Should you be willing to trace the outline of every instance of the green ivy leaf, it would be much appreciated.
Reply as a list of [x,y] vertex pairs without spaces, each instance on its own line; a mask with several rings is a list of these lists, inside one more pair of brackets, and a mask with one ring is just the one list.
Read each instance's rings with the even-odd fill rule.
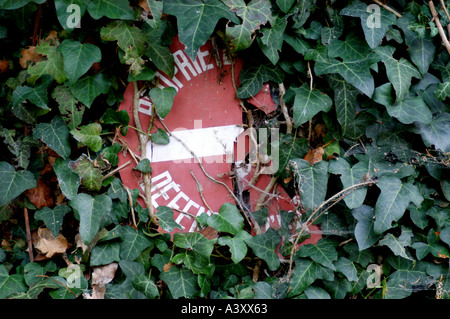
[[270,270],[274,271],[278,268],[280,264],[280,260],[275,252],[275,250],[280,243],[281,242],[281,238],[274,229],[270,228],[265,233],[254,236],[245,240],[248,246],[251,247],[256,256],[264,260],[267,264]]
[[377,200],[375,208],[375,217],[374,230],[376,234],[381,234],[392,227],[391,223],[400,219],[403,215],[410,202],[412,202],[419,207],[423,200],[423,198],[417,186],[409,182],[403,184],[399,178],[390,176],[382,176],[377,185],[381,192]]
[[358,245],[359,251],[362,251],[373,246],[381,236],[374,233],[374,211],[372,207],[365,205],[364,205],[352,210],[352,215],[357,221],[354,231],[355,237]]
[[[171,79],[174,75],[174,58],[169,48],[163,44],[163,35],[167,28],[168,24],[166,23],[161,23],[155,28],[151,28],[147,25],[143,26],[142,30],[147,40],[147,46],[145,49],[145,55],[149,57],[156,67],[163,72]],[[156,13],[152,11],[153,15]]]
[[108,93],[111,85],[111,83],[101,72],[93,76],[87,76],[82,78],[69,86],[70,90],[77,99],[89,108],[90,108],[93,102],[98,95]]
[[80,234],[83,241],[87,244],[92,241],[99,230],[104,219],[110,212],[112,207],[112,200],[108,196],[103,194],[93,197],[85,193],[79,193],[69,203],[70,205],[79,216],[80,222]]
[[195,60],[199,47],[203,45],[208,39],[214,30],[217,23],[221,18],[225,18],[235,23],[239,23],[237,17],[221,2],[217,0],[208,0],[204,1],[198,0],[183,1],[179,0],[170,0],[162,2],[164,3],[163,11],[168,14],[176,16],[180,41],[186,46],[185,53],[193,60]]
[[85,108],[84,105],[79,104],[78,100],[74,97],[70,90],[65,86],[60,85],[55,88],[52,93],[52,98],[54,98],[59,105],[59,110],[61,115],[65,120],[70,130],[75,129],[81,124]]
[[102,145],[102,139],[100,135],[102,130],[101,124],[96,123],[92,123],[87,125],[82,126],[78,129],[71,130],[70,132],[75,139],[83,145],[88,146],[92,151],[97,152],[101,149]]
[[93,19],[97,20],[105,16],[111,19],[130,20],[135,20],[135,15],[133,11],[129,6],[128,1],[120,0],[92,0],[89,4],[87,9],[89,13]]
[[[418,260],[422,260],[425,257],[431,252],[434,257],[439,258],[449,258],[449,253],[448,249],[439,243],[439,239],[442,238],[442,231],[438,236],[434,229],[430,229],[427,236],[427,243],[421,242],[416,242],[412,244],[412,248],[416,250],[416,253]],[[444,239],[446,235],[446,232],[444,232]]]
[[37,139],[41,140],[48,146],[65,159],[70,156],[71,150],[69,143],[69,132],[68,128],[66,124],[61,117],[57,116],[49,123],[39,123],[35,128],[33,132],[33,136]]
[[22,7],[32,2],[39,4],[41,4],[45,2],[45,0],[2,0],[0,3],[1,4],[1,8],[7,10],[14,10]]
[[209,240],[201,234],[197,232],[191,233],[175,233],[173,237],[173,241],[174,245],[181,248],[188,249],[192,250],[200,255],[209,259],[210,256],[215,244],[216,240]]
[[[78,160],[69,162],[69,168],[74,172],[79,175],[81,179],[82,185],[88,189],[88,190],[97,191],[101,190],[103,177],[99,168],[94,166],[94,164],[86,155],[82,155]],[[71,186],[74,187],[73,183]]]
[[285,17],[276,16],[273,22],[271,22],[271,28],[261,28],[262,37],[258,37],[258,43],[261,49],[266,56],[272,63],[272,64],[276,65],[279,59],[279,52],[281,51],[283,42],[283,35],[287,25],[287,21]]
[[174,221],[173,211],[171,208],[164,206],[158,206],[156,214],[157,218],[158,218],[159,224],[164,230],[168,232],[172,232],[175,228],[177,228],[181,230],[184,228]]
[[395,90],[396,94],[395,102],[399,102],[403,100],[406,96],[410,88],[411,84],[412,77],[420,79],[422,76],[418,70],[407,60],[404,58],[400,58],[400,60],[396,60],[393,56],[396,47],[388,46],[381,46],[383,47],[378,47],[375,51],[379,56],[384,63],[386,67],[386,73],[389,80],[392,84]]
[[413,234],[410,228],[402,226],[402,231],[401,235],[397,238],[392,233],[386,234],[384,238],[380,240],[379,245],[385,245],[389,247],[394,254],[403,258],[412,260],[407,251],[406,247],[411,246],[411,239]]
[[66,75],[68,79],[71,84],[75,83],[77,80],[89,70],[93,63],[100,62],[102,57],[101,50],[95,45],[88,43],[83,44],[77,41],[66,39],[59,46],[57,50],[62,54],[64,63],[64,70]]
[[58,20],[63,28],[67,31],[73,31],[76,26],[72,28],[69,27],[67,22],[70,21],[72,22],[72,18],[71,15],[76,11],[68,10],[69,6],[74,5],[79,6],[80,14],[80,20],[84,15],[88,5],[90,1],[88,0],[55,0],[55,5],[56,13]]
[[440,149],[445,153],[450,151],[450,113],[439,113],[434,116],[429,124],[416,123],[416,125],[424,143],[428,146],[434,145],[436,149]]
[[37,183],[32,173],[26,170],[15,171],[13,166],[6,162],[0,162],[0,206],[5,205],[28,189],[36,187]]
[[293,110],[293,119],[296,127],[297,127],[313,118],[316,114],[322,111],[327,112],[331,109],[332,101],[326,94],[315,89],[310,90],[309,84],[305,83],[299,88],[293,88],[295,95]]
[[109,242],[105,244],[96,245],[92,250],[90,256],[90,265],[95,266],[106,265],[113,262],[119,262],[121,259],[119,255],[120,251],[120,244],[116,242]]
[[59,205],[54,208],[45,207],[40,210],[36,211],[34,218],[37,220],[41,220],[45,223],[46,227],[50,229],[54,237],[57,237],[60,232],[61,228],[63,224],[63,219],[66,214],[70,212],[70,208],[66,205]]
[[158,128],[156,132],[151,134],[151,140],[156,144],[165,145],[169,144],[170,140],[169,136],[165,130]]
[[292,274],[292,278],[289,284],[291,288],[288,293],[288,297],[293,297],[302,293],[306,289],[315,281],[318,279],[333,280],[334,278],[334,274],[332,270],[324,267],[314,261],[305,258],[301,258],[295,257],[295,266],[294,270]]
[[26,86],[20,86],[16,88],[13,92],[12,103],[13,107],[19,105],[17,104],[22,103],[26,100],[43,109],[49,110],[48,104],[47,87],[54,81],[50,76],[45,76],[41,84],[34,87]]
[[339,257],[337,261],[335,262],[336,270],[339,272],[343,273],[349,281],[358,281],[357,270],[354,263],[348,259],[344,257]]
[[446,82],[444,83],[439,83],[437,86],[435,91],[434,92],[435,97],[441,101],[443,101],[448,97],[450,96],[450,82]]
[[244,219],[236,207],[236,206],[230,203],[224,203],[220,208],[218,214],[214,214],[210,216],[207,221],[208,225],[212,227],[216,230],[220,232],[226,232],[235,235],[244,228]]
[[295,138],[290,134],[282,134],[279,146],[279,170],[275,175],[283,178],[287,178],[289,174],[289,162],[296,158],[302,158],[306,155],[309,150],[308,142],[306,138]]
[[322,238],[315,244],[309,244],[301,246],[298,252],[298,257],[309,257],[316,262],[320,264],[333,270],[336,270],[336,268],[333,264],[333,261],[337,261],[338,257],[336,249],[336,242],[330,239]]
[[175,300],[182,297],[187,298],[192,298],[196,295],[198,291],[197,276],[193,274],[190,270],[184,267],[180,269],[181,268],[175,267],[171,267],[169,271],[161,273],[160,278],[167,283],[169,290]]
[[110,187],[108,190],[107,195],[112,199],[119,199],[122,203],[126,203],[128,198],[127,192],[126,191],[123,187],[122,181],[118,178],[114,178],[114,179],[110,185]]
[[276,2],[278,6],[281,10],[284,13],[288,13],[295,1],[296,0],[276,0]]
[[237,97],[243,99],[251,97],[257,94],[262,88],[264,83],[269,81],[273,81],[277,83],[281,83],[284,78],[284,73],[278,67],[268,64],[260,64],[256,65],[248,65],[244,68],[240,74],[240,85],[237,91]]
[[171,110],[176,93],[177,93],[175,89],[171,87],[161,89],[159,88],[152,88],[149,93],[149,97],[150,96],[158,114],[163,118],[165,118]]
[[142,230],[136,230],[130,226],[123,226],[122,229],[122,234],[123,240],[120,245],[120,259],[125,260],[133,261],[141,254],[143,250],[149,247],[153,247],[153,242],[149,238],[145,236]]
[[317,162],[313,165],[302,159],[296,159],[291,162],[291,168],[297,176],[300,194],[304,207],[308,209],[313,209],[321,204],[325,198],[327,189],[328,175],[328,162],[324,161]]
[[64,71],[64,64],[63,57],[61,53],[57,51],[57,46],[53,46],[49,43],[45,41],[36,46],[35,51],[37,54],[41,54],[47,56],[47,60],[39,61],[34,65],[28,67],[27,71],[30,76],[28,80],[28,83],[34,84],[40,77],[46,74],[51,75],[58,83],[62,83],[66,81],[67,77]]
[[[349,163],[345,160],[341,158],[336,158],[338,159],[330,161],[329,166],[329,172],[335,174],[339,174],[344,189],[356,184],[360,183],[363,179],[365,175],[369,170],[366,162],[359,162],[351,167]],[[351,193],[344,197],[344,202],[346,203],[347,207],[351,209],[360,207],[363,203],[365,199],[367,192],[367,187],[362,187],[364,188],[359,188],[351,192]]]
[[53,168],[58,179],[59,186],[62,192],[69,200],[73,198],[78,193],[78,189],[81,182],[81,179],[79,175],[71,170],[69,167],[70,160],[64,160],[61,158],[57,158],[54,163]]
[[247,254],[247,246],[245,241],[250,239],[251,235],[245,230],[240,230],[234,237],[228,236],[221,236],[218,240],[218,244],[225,245],[229,246],[231,254],[231,258],[235,264],[237,264],[244,259]]
[[392,96],[392,86],[390,83],[386,83],[376,88],[373,98],[374,101],[385,106],[390,116],[394,117],[404,124],[410,124],[414,122],[418,122],[426,124],[430,123],[432,118],[432,113],[424,101],[420,97],[410,96],[409,95],[399,102],[394,102]]
[[123,21],[119,20],[115,20],[110,23],[105,27],[100,30],[100,35],[102,40],[109,41],[117,41],[118,46],[124,51],[131,46],[139,55],[143,54],[146,39],[144,35],[139,28],[134,26],[130,26],[128,22]]
[[27,291],[27,287],[24,280],[24,276],[20,274],[9,275],[7,268],[2,264],[0,264],[0,298],[5,299],[13,295],[18,293],[22,293]]
[[[378,12],[371,12],[366,4],[358,0],[356,0],[348,6],[341,10],[340,14],[343,15],[355,17],[359,17],[361,20],[361,25],[364,32],[365,38],[367,42],[372,50],[378,46],[385,35],[390,25],[395,24],[396,20],[396,16],[391,12],[384,10],[378,6],[379,14],[378,16]],[[379,18],[379,25],[375,24]]]
[[134,276],[132,280],[132,284],[135,289],[143,293],[147,298],[151,299],[155,299],[159,296],[159,292],[158,288],[154,282],[154,281],[150,279],[144,274],[139,274],[141,275]]

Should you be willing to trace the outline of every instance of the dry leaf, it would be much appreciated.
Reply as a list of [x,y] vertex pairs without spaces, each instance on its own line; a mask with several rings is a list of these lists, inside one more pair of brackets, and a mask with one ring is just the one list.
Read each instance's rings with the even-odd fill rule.
[[85,244],[81,237],[82,236],[78,233],[75,237],[75,241],[76,241],[77,248],[81,248],[83,253],[84,254],[88,248],[87,244],[86,246]]
[[323,153],[324,155],[324,149],[321,147],[320,147],[311,150],[305,155],[304,160],[308,161],[311,165],[313,165],[318,162],[322,161]]
[[146,11],[149,12],[151,11],[149,6],[147,0],[139,0],[139,6]]
[[8,60],[0,60],[0,73],[2,73],[6,72],[9,68],[9,64]]
[[106,289],[105,285],[111,282],[114,278],[116,272],[118,268],[118,263],[114,262],[104,266],[96,267],[95,268],[92,273],[92,294],[84,294],[85,299],[104,299],[104,296]]
[[37,182],[37,186],[35,188],[29,189],[25,191],[25,195],[29,198],[30,202],[39,209],[43,208],[44,207],[49,207],[53,205],[53,200],[50,187],[44,182],[40,178]]
[[170,262],[166,264],[163,266],[163,272],[168,272],[170,270],[172,263]]
[[24,69],[28,68],[29,63],[27,62],[35,63],[41,61],[43,57],[41,54],[37,54],[35,51],[35,46],[29,46],[28,48],[24,49],[21,50],[21,57],[19,61],[20,66]]
[[209,240],[213,239],[218,238],[218,233],[213,227],[209,226],[208,226],[203,229],[200,229],[198,232],[200,233]]
[[55,238],[52,234],[50,229],[46,228],[38,228],[36,239],[33,241],[33,245],[43,254],[44,254],[46,258],[51,258],[54,254],[64,253],[68,247],[68,243],[65,237],[61,233]]

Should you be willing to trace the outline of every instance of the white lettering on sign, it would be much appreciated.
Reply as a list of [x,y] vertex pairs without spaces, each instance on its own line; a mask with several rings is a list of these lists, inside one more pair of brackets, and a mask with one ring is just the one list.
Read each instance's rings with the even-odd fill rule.
[[[196,216],[206,212],[209,216],[216,213],[212,212],[194,201],[186,194],[181,190],[180,185],[173,181],[172,177],[169,171],[166,171],[156,176],[152,177],[152,185],[151,189],[152,197],[152,203],[155,209],[156,208],[162,205],[179,211],[189,213],[187,214],[181,212],[175,221],[185,228],[182,223],[186,218],[192,220],[192,216],[188,215],[189,214]],[[188,231],[191,232],[195,231],[197,227],[197,222],[194,220]],[[140,188],[144,189],[143,183]]]
[[[174,76],[172,79],[168,79],[168,78],[157,71],[154,75],[159,78],[161,83],[157,84],[159,88],[163,88],[168,86],[175,88],[177,91],[184,86],[183,85],[177,76],[178,70],[187,81],[191,81],[191,79],[206,71],[213,69],[214,65],[208,61],[206,61],[206,57],[210,57],[210,52],[207,50],[203,51],[199,50],[196,58],[193,62],[182,50],[179,50],[173,53],[175,65],[174,72]],[[225,65],[230,65],[230,63],[226,55],[227,54],[223,54],[223,60]]]

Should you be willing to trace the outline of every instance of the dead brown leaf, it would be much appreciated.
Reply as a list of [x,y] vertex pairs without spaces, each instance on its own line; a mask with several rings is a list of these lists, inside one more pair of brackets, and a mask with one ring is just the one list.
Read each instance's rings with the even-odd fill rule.
[[29,189],[25,192],[25,195],[29,198],[30,202],[34,205],[39,209],[40,209],[44,207],[49,207],[53,205],[53,200],[50,187],[41,179],[40,178],[37,182],[37,186],[35,188]]
[[151,12],[150,8],[148,4],[147,0],[139,0],[139,6],[143,9],[148,12]]
[[172,263],[170,262],[166,264],[163,266],[163,272],[168,272],[170,270]]
[[64,253],[69,246],[67,241],[65,237],[61,234],[60,234],[55,238],[52,234],[50,229],[46,228],[38,228],[37,235],[33,241],[33,244],[36,249],[38,249],[43,255],[44,253],[46,258],[51,258],[54,254]]
[[2,73],[6,72],[9,68],[9,64],[8,60],[0,60],[0,73]]
[[322,161],[323,153],[324,155],[324,149],[321,147],[319,147],[315,149],[312,149],[305,155],[304,160],[308,161],[311,165],[313,165],[318,162]]
[[28,68],[29,62],[31,63],[35,63],[41,61],[43,57],[42,55],[35,52],[35,46],[29,46],[28,48],[24,49],[21,50],[21,57],[19,61],[20,66],[24,69]]
[[84,294],[85,299],[104,299],[104,295],[106,290],[106,284],[110,283],[114,278],[116,272],[118,268],[118,263],[114,262],[107,265],[96,267],[95,268],[92,273],[92,295]]
[[198,232],[200,233],[209,240],[214,239],[218,237],[218,233],[213,227],[209,226],[208,226],[203,229],[200,229]]

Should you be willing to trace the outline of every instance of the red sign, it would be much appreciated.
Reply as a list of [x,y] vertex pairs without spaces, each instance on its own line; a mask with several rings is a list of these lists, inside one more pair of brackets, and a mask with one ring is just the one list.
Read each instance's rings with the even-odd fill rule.
[[[242,154],[236,154],[238,138],[244,132],[243,121],[243,113],[235,96],[231,75],[231,66],[223,52],[219,51],[219,56],[215,56],[210,41],[201,47],[195,60],[191,60],[184,52],[184,45],[175,37],[170,48],[175,60],[175,75],[171,78],[161,72],[156,72],[159,82],[159,87],[174,87],[177,91],[171,111],[163,120],[165,125],[171,132],[170,142],[166,145],[147,143],[147,154],[140,154],[139,139],[135,130],[130,129],[124,138],[131,149],[137,154],[150,159],[152,170],[152,203],[156,210],[158,206],[167,206],[173,209],[176,222],[189,232],[197,230],[197,223],[192,217],[203,213],[212,214],[218,212],[222,204],[226,202],[236,203],[230,191],[234,188],[230,172],[237,159],[242,161]],[[286,192],[279,186],[279,195],[269,202],[270,216],[270,224],[276,228],[279,223],[279,210],[296,211],[292,201]],[[251,209],[254,209],[257,201],[270,180],[270,176],[262,174],[254,187],[247,187],[250,197]],[[151,101],[143,95],[139,102],[139,117],[144,132],[148,130],[151,117]],[[144,188],[138,175],[130,165],[120,171],[122,182],[130,188]],[[120,110],[125,110],[132,116],[134,88],[129,83],[124,94],[124,99],[120,106]],[[266,91],[255,97],[254,101],[263,101],[264,111],[274,111],[274,104],[270,97],[270,92],[265,86]],[[239,83],[239,73],[242,66],[239,60],[235,64],[235,82]],[[130,155],[119,153],[120,165],[130,160]],[[224,184],[219,184],[206,176],[201,167],[212,177]],[[156,120],[152,132],[159,128],[165,128]],[[129,125],[135,126],[133,115]],[[199,191],[198,183],[203,190],[202,195]],[[218,67],[217,58],[222,67]],[[245,179],[251,179],[251,173]]]

